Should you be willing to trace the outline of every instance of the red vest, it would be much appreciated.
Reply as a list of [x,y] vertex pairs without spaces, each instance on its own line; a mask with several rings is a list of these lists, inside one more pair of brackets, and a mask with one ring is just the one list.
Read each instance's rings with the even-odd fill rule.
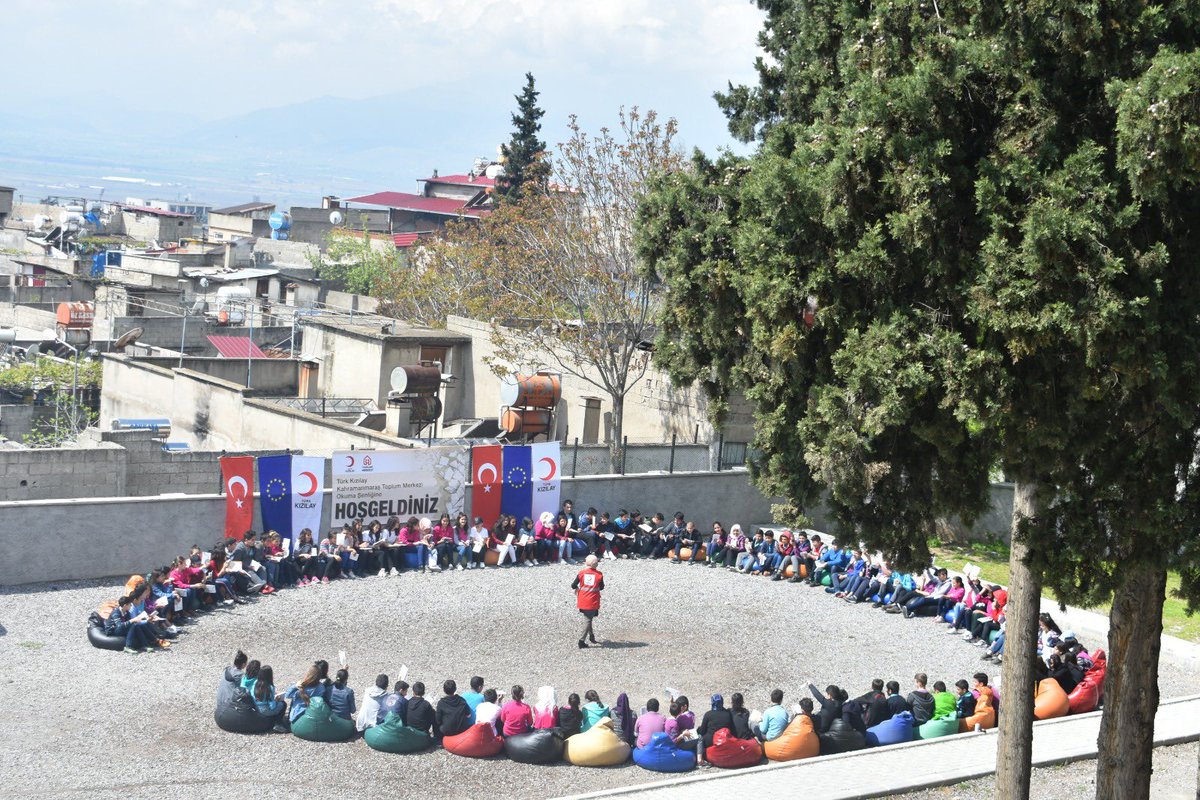
[[577,580],[579,584],[577,591],[577,605],[579,610],[592,611],[599,611],[601,601],[600,594],[603,577],[602,573],[589,567],[578,573]]

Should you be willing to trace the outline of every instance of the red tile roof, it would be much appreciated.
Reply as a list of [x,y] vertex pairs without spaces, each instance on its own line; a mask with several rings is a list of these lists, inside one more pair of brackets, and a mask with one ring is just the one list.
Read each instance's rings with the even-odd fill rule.
[[440,198],[402,192],[378,192],[373,194],[347,199],[347,202],[384,206],[401,210],[452,216],[465,216],[478,217],[487,212],[482,209],[466,209],[464,200],[449,198]]
[[221,357],[242,359],[249,358],[267,358],[266,354],[248,337],[243,337],[219,335],[210,335],[206,338],[217,350]]
[[495,183],[494,179],[486,177],[485,175],[477,175],[472,179],[469,175],[463,174],[456,174],[454,175],[449,175],[418,179],[418,182],[427,182],[486,187],[493,187]]

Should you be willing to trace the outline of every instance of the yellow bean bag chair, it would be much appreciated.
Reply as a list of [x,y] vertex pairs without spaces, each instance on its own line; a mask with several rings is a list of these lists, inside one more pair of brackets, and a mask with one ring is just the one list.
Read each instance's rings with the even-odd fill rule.
[[766,742],[763,746],[766,757],[771,761],[788,761],[819,756],[820,742],[811,720],[807,715],[799,714],[776,739]]
[[986,686],[977,699],[974,714],[959,721],[959,732],[974,731],[977,724],[983,730],[991,729],[996,727],[996,714],[992,690]]
[[[693,556],[693,548],[683,547],[680,550],[680,561],[686,561],[691,560]],[[706,560],[707,556],[705,549],[701,548],[699,555],[698,560],[702,562]]]
[[1069,698],[1055,679],[1049,677],[1039,682],[1035,690],[1034,707],[1034,715],[1036,719],[1043,720],[1066,716],[1069,712]]
[[567,738],[565,742],[564,757],[569,763],[578,766],[599,767],[620,765],[627,761],[631,754],[631,747],[619,737],[613,729],[613,719],[605,717],[601,719],[587,731]]

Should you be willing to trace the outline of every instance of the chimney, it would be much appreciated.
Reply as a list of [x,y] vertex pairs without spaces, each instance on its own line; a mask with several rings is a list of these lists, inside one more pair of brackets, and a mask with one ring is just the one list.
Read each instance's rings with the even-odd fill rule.
[[432,172],[432,178],[436,180],[439,176],[438,171],[435,167]]

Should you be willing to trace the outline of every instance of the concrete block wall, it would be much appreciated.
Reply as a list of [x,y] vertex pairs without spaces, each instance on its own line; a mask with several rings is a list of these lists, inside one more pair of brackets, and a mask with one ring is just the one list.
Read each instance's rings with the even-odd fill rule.
[[54,329],[57,322],[56,312],[57,304],[42,304],[37,306],[12,303],[0,303],[0,326],[9,327],[21,327],[35,330]]
[[125,493],[126,450],[112,443],[103,443],[99,446],[91,448],[44,448],[24,450],[0,450],[0,498],[13,501],[71,497],[107,497],[120,496]]
[[39,406],[24,404],[0,405],[0,436],[18,442],[23,441],[24,436],[31,432],[35,424],[54,416],[54,408],[50,406]]

